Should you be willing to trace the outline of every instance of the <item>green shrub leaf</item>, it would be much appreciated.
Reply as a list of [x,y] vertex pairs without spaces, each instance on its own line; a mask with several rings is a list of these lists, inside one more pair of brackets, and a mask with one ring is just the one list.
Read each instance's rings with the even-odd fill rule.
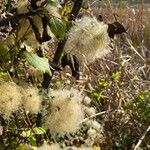
[[60,19],[56,17],[52,17],[50,20],[50,28],[52,32],[54,35],[59,37],[63,37],[66,30],[66,26],[65,25]]
[[45,59],[40,57],[36,54],[35,53],[26,51],[25,54],[25,55],[27,62],[29,62],[32,66],[45,73],[45,72],[49,73],[50,76],[52,74],[50,69],[48,61]]
[[46,133],[46,131],[41,127],[36,127],[33,129],[35,133],[36,134],[40,135]]

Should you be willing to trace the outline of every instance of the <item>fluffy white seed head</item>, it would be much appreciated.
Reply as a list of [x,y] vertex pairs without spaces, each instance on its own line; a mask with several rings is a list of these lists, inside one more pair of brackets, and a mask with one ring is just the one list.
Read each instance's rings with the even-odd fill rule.
[[42,81],[43,77],[43,72],[31,66],[30,68],[26,70],[26,71],[28,75],[29,76],[33,77],[40,81]]
[[62,150],[58,144],[54,144],[48,145],[49,144],[45,144],[40,147],[36,149],[38,150]]
[[91,123],[91,127],[97,131],[100,131],[102,127],[97,121],[92,121]]
[[68,34],[68,38],[64,48],[65,52],[76,56],[78,58],[79,62],[84,62],[90,63],[94,61],[95,59],[100,58],[104,56],[109,52],[108,47],[109,41],[108,32],[107,34],[108,25],[104,24],[103,22],[99,22],[96,18],[85,16],[84,17],[77,21],[75,26],[73,26],[70,30]]
[[89,116],[91,116],[95,114],[96,112],[96,110],[92,107],[86,107],[85,105],[84,110],[86,115],[87,114]]
[[33,113],[37,114],[40,110],[41,102],[40,95],[39,97],[38,90],[36,88],[30,87],[25,87],[21,89],[21,92],[23,96],[22,97],[22,104],[27,112]]
[[5,81],[1,82],[0,87],[0,114],[2,114],[7,118],[8,116],[8,119],[10,115],[17,110],[21,103],[21,96],[18,86],[13,82],[3,82]]
[[91,128],[87,131],[87,135],[92,138],[95,138],[96,136],[96,130]]
[[91,103],[91,99],[87,96],[83,99],[83,103],[86,105],[89,105]]
[[88,147],[92,147],[95,141],[94,140],[96,139],[89,137],[85,140],[85,145]]
[[84,116],[81,106],[80,101],[81,101],[83,97],[78,93],[80,92],[74,89],[69,90],[65,89],[60,89],[58,90],[51,90],[50,95],[51,99],[52,97],[52,101],[51,114],[47,117],[46,121],[46,125],[50,130],[51,133],[71,133],[76,131],[79,127],[79,123],[83,120]]

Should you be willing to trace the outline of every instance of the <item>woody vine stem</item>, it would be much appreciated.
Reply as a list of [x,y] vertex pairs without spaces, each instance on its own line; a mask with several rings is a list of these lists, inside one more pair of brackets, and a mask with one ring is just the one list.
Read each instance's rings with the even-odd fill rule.
[[[59,42],[53,59],[53,64],[58,65],[62,55],[65,43],[66,43],[66,38],[65,38]],[[75,0],[74,5],[68,18],[69,21],[75,20],[79,12],[83,2],[83,0]],[[51,77],[48,73],[44,73],[44,77],[42,85],[42,88],[47,90],[48,89],[52,78],[54,73],[54,70],[52,70],[52,74]]]

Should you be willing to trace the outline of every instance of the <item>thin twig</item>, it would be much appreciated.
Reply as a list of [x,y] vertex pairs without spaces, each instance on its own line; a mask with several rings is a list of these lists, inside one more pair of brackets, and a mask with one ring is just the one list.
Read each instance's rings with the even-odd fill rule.
[[91,116],[84,119],[78,124],[80,124],[89,120],[90,119],[95,117],[98,116],[105,114],[113,110],[108,110],[110,111],[105,111],[97,113],[93,115],[91,115]]
[[150,125],[139,140],[137,144],[136,145],[133,150],[137,150],[141,144],[144,139],[146,135],[150,130]]
[[131,43],[128,38],[127,41],[130,47],[141,59],[145,62],[147,62],[145,60],[139,53]]

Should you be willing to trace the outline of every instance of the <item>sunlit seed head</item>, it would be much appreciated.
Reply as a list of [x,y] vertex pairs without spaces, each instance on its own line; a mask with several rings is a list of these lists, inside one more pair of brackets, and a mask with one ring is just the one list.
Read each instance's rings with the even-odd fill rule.
[[97,131],[99,131],[103,128],[102,127],[97,121],[92,121],[91,126],[91,127]]
[[58,144],[54,144],[48,145],[49,144],[46,144],[42,145],[42,146],[37,148],[37,150],[62,150]]
[[92,138],[95,138],[96,136],[96,130],[91,128],[87,131],[87,135]]
[[83,99],[83,103],[86,105],[89,105],[91,103],[91,99],[87,96]]
[[51,114],[47,117],[46,121],[46,125],[50,130],[51,133],[71,133],[76,131],[79,127],[79,123],[83,120],[84,116],[81,106],[80,101],[81,101],[83,97],[79,94],[79,91],[73,89],[69,90],[65,89],[62,89],[58,90],[51,90],[50,95],[50,96],[52,100]]
[[[31,4],[29,0],[18,0],[17,3],[16,7],[17,9],[17,13],[20,14],[24,14],[30,11],[30,8]],[[45,5],[44,8],[49,14],[58,18],[61,18],[61,16],[59,12],[58,6],[49,5]],[[44,1],[40,0],[36,3],[39,8]]]
[[95,139],[90,137],[88,137],[85,141],[85,145],[88,147],[92,147],[95,141]]
[[33,87],[24,87],[21,89],[22,97],[22,104],[27,112],[34,113],[36,114],[40,111],[41,101],[40,97],[38,93],[38,89],[37,89]]
[[109,43],[109,37],[107,31],[108,25],[104,24],[103,22],[99,22],[96,18],[86,16],[77,21],[75,26],[72,27],[68,34],[68,38],[64,48],[65,52],[74,55],[78,58],[79,62],[85,62],[90,63],[94,61],[96,60],[94,59],[100,58],[106,55],[109,51],[108,47]]
[[84,110],[85,114],[87,114],[89,116],[95,115],[96,111],[93,107],[86,107],[85,105]]
[[3,81],[0,85],[0,95],[1,93],[0,98],[0,114],[2,114],[7,118],[9,118],[10,115],[17,110],[18,110],[19,107],[21,103],[21,94],[20,94],[18,86],[13,82],[5,82]]
[[37,80],[42,81],[43,77],[43,72],[39,70],[35,69],[37,68],[31,67],[30,68],[26,70],[26,71],[28,75],[29,76],[30,76],[37,79]]

